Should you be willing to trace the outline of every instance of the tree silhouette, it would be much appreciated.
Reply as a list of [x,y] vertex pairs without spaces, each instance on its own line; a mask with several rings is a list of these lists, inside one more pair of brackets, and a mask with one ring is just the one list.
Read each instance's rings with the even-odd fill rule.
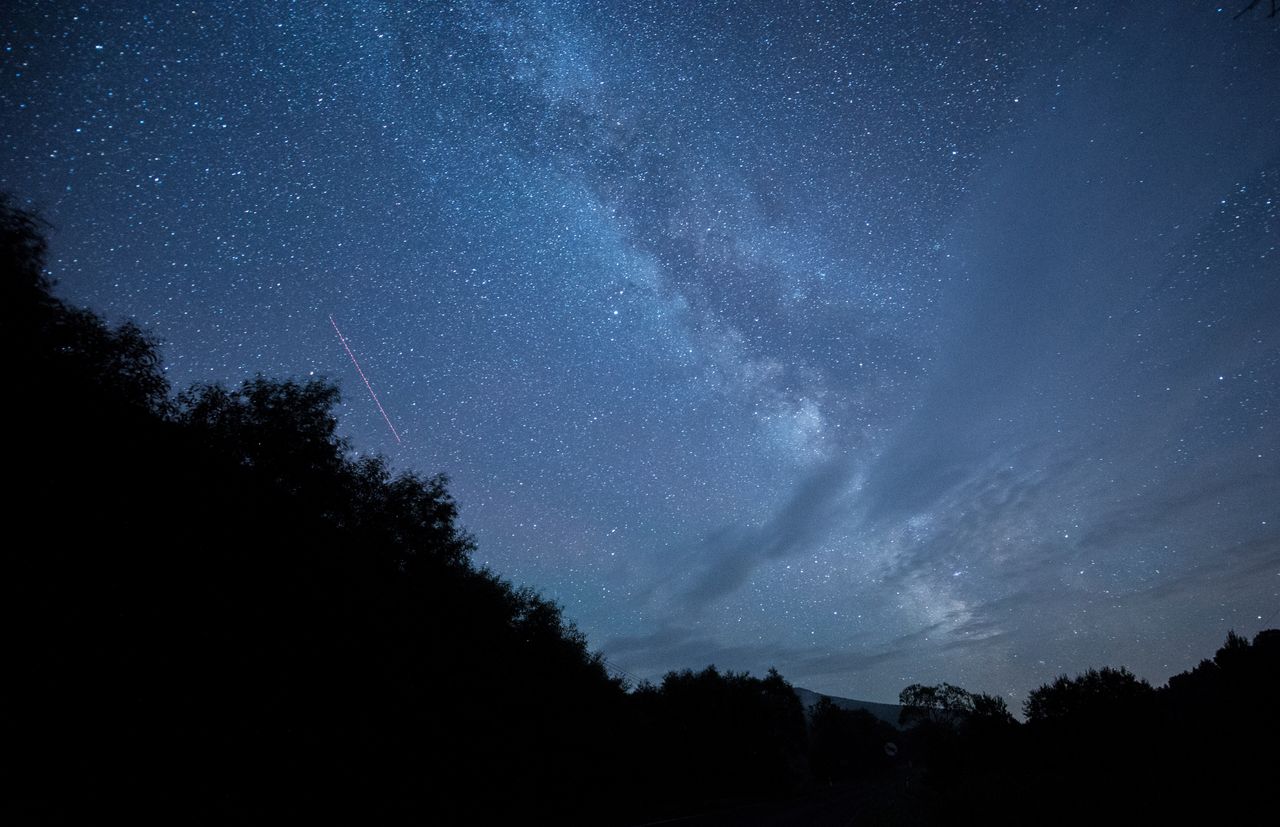
[[556,603],[472,563],[475,541],[462,529],[446,477],[394,472],[382,457],[355,457],[336,429],[337,387],[324,380],[251,379],[234,388],[200,384],[171,397],[155,340],[131,323],[116,327],[55,297],[44,271],[44,226],[0,196],[0,339],[8,349],[12,391],[6,553],[0,559],[0,600],[6,632],[3,738],[10,755],[6,823],[97,822],[117,816],[221,822],[284,821],[626,823],[802,793],[812,784],[862,780],[875,771],[925,778],[925,788],[870,781],[888,794],[923,795],[939,817],[979,811],[987,821],[1020,821],[1050,800],[1057,816],[1087,817],[1106,794],[1137,815],[1176,811],[1188,796],[1213,801],[1223,818],[1268,806],[1280,729],[1280,630],[1261,631],[1250,641],[1232,631],[1216,654],[1156,691],[1124,669],[1093,670],[1040,687],[1026,700],[1027,727],[1015,726],[1003,699],[944,684],[906,687],[901,696],[905,761],[884,762],[888,727],[866,715],[819,703],[808,725],[796,693],[781,675],[684,670],[627,694]]
[[971,721],[978,724],[1001,726],[1014,725],[1016,721],[1010,712],[1004,699],[1000,697],[982,693],[972,693],[971,698],[972,702]]
[[6,273],[3,283],[4,310],[0,314],[0,337],[4,341],[15,386],[34,395],[26,401],[39,405],[42,413],[59,415],[73,399],[82,408],[87,404],[99,406],[103,415],[163,412],[166,406],[169,387],[161,372],[158,342],[129,321],[113,330],[94,313],[70,307],[52,295],[52,285],[43,270],[47,246],[42,233],[46,225],[37,217],[13,205],[11,197],[0,194],[0,252]]
[[1030,693],[1024,705],[1024,713],[1028,722],[1059,721],[1085,716],[1090,717],[1116,716],[1130,712],[1152,697],[1154,690],[1145,680],[1138,679],[1126,669],[1105,667],[1100,670],[1090,669],[1074,678],[1061,675],[1050,684],[1043,685]]
[[962,688],[945,682],[933,686],[913,684],[903,689],[899,696],[900,711],[899,722],[902,726],[926,725],[957,725],[974,712],[974,700],[972,695]]
[[383,458],[355,459],[336,429],[337,387],[322,380],[251,379],[234,389],[200,384],[170,398],[154,340],[132,324],[115,327],[54,297],[43,269],[42,223],[5,199],[0,205],[0,252],[5,258],[0,333],[14,358],[17,448],[9,469],[18,485],[10,503],[23,520],[0,578],[8,628],[20,631],[6,663],[17,680],[6,700],[26,711],[6,724],[6,742],[25,757],[20,802],[43,820],[98,820],[132,802],[183,803],[183,814],[221,821],[351,815],[376,821],[453,819],[478,813],[582,821],[598,806],[623,755],[619,744],[599,736],[622,720],[623,691],[555,604],[471,564],[472,539],[457,525],[457,509],[442,475],[393,474]]
[[809,725],[810,765],[815,779],[821,783],[829,784],[849,781],[888,770],[892,764],[891,758],[886,752],[885,746],[895,740],[896,732],[893,727],[863,709],[851,710],[842,709],[824,695],[811,709]]
[[680,807],[737,799],[774,796],[799,789],[807,778],[807,735],[803,709],[792,687],[773,669],[762,679],[743,673],[721,672],[711,665],[699,673],[689,670],[667,673],[659,686],[643,685],[635,691],[645,759],[644,788],[672,790]]

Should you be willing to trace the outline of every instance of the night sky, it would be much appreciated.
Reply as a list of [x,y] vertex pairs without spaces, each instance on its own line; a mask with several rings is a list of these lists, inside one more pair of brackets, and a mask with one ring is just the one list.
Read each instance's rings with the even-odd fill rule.
[[[1035,685],[1091,666],[1124,665],[1157,684],[1212,653],[1232,627],[1250,636],[1280,611],[1280,27],[1261,6],[1233,20],[1246,1],[646,3],[44,3],[19,0],[0,15],[4,73],[0,88],[0,186],[53,224],[49,266],[61,296],[120,321],[132,317],[159,336],[174,386],[252,376],[328,377],[342,383],[341,427],[358,453],[385,453],[398,469],[447,473],[482,563],[555,599],[616,668],[644,678],[677,668],[779,669],[792,683],[844,696],[891,701],[906,683],[943,681],[1005,695],[1015,709]],[[404,442],[397,444],[329,323],[332,313]]]

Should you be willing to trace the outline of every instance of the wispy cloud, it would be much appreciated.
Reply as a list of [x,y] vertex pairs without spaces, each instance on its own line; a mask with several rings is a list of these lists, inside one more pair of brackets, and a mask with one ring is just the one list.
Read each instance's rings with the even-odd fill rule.
[[834,522],[847,514],[849,486],[853,478],[854,465],[846,456],[822,463],[795,486],[785,503],[758,527],[726,527],[704,539],[698,550],[699,568],[690,585],[679,597],[680,608],[696,613],[741,587],[760,565],[810,551],[827,536]]

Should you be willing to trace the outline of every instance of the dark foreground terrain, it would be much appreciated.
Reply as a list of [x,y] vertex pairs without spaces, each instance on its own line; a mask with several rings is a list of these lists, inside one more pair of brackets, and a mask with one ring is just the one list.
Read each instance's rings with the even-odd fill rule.
[[334,385],[255,378],[235,389],[201,385],[175,393],[166,382],[156,343],[135,325],[115,327],[56,298],[43,272],[44,240],[39,220],[0,203],[0,333],[9,373],[8,528],[0,584],[4,631],[5,823],[356,821],[361,823],[884,824],[1153,820],[1209,810],[1218,822],[1249,812],[1273,815],[1280,718],[1280,630],[1228,638],[1213,657],[1156,689],[1120,668],[1062,677],[1032,693],[1019,724],[999,699],[945,684],[904,688],[897,726],[866,711],[821,700],[808,709],[778,672],[759,677],[710,669],[669,673],[659,684],[625,687],[555,605],[475,564],[444,478],[393,473],[380,458],[356,457],[336,434]]

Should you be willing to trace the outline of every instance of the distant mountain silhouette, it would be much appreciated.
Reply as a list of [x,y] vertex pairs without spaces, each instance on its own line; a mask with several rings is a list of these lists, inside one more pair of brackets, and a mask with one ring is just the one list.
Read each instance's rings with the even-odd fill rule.
[[879,719],[897,727],[901,706],[894,704],[864,701],[822,694],[800,687],[795,687],[794,690],[807,714],[820,699],[827,698],[839,708],[849,710],[864,710]]

